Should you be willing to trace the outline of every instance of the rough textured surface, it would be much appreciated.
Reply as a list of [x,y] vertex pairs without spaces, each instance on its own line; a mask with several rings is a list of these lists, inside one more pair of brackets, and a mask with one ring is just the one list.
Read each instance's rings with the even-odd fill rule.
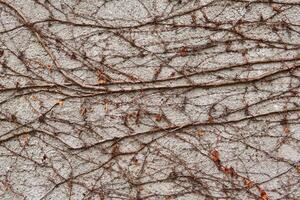
[[233,200],[272,199],[300,200],[300,128],[299,124],[300,110],[299,88],[300,84],[300,0],[283,1],[243,0],[98,0],[0,0],[0,200],[7,200],[51,200],[141,199],[166,200],[204,200],[227,199]]

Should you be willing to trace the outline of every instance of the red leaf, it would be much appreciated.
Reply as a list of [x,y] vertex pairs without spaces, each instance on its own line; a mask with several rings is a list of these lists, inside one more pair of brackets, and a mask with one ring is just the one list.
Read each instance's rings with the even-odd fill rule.
[[188,49],[186,47],[182,47],[179,52],[178,52],[180,56],[187,56],[188,54]]
[[235,170],[231,167],[227,168],[229,167],[224,167],[224,171],[222,171],[226,174],[228,174],[232,177],[236,176],[236,174]]
[[212,151],[210,156],[213,161],[217,163],[220,163],[220,156],[218,151],[216,150],[214,150]]
[[156,114],[155,116],[155,120],[158,122],[160,122],[162,119],[162,115],[160,114]]

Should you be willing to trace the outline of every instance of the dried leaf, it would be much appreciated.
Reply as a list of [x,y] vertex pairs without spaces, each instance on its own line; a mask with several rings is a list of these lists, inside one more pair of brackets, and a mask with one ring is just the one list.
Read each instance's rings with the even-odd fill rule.
[[80,110],[80,114],[81,116],[85,116],[85,115],[87,111],[88,110],[84,107],[83,106]]
[[104,84],[108,82],[109,81],[108,77],[107,77],[102,69],[98,69],[100,70],[97,70],[97,74],[98,80],[96,81],[100,84]]
[[214,121],[213,117],[211,116],[208,117],[208,122],[211,123],[215,122]]
[[200,129],[196,131],[196,135],[202,137],[200,136],[204,136],[206,133],[201,129]]
[[263,190],[262,189],[261,194],[262,200],[268,200],[268,197],[265,191]]
[[252,188],[254,184],[253,181],[249,180],[250,179],[245,179],[244,182],[245,187],[248,189]]
[[196,22],[197,18],[195,14],[193,14],[191,15],[192,21],[193,22],[191,23],[196,24]]
[[18,121],[17,118],[13,113],[10,118],[10,121],[16,123]]
[[132,75],[129,75],[126,77],[130,78],[128,79],[134,82],[138,81],[139,79],[136,77]]
[[232,177],[236,176],[236,174],[235,170],[231,167],[224,167],[224,171],[222,171],[226,174],[228,174]]
[[180,52],[178,52],[180,56],[187,56],[188,54],[188,49],[186,47],[182,47],[179,51]]
[[45,115],[41,115],[38,119],[38,120],[40,123],[44,123],[45,121]]
[[72,189],[73,184],[71,180],[69,180],[68,182],[67,180],[67,185],[69,189]]
[[275,5],[272,6],[273,11],[278,12],[282,11],[281,10],[279,6]]
[[216,150],[214,150],[212,151],[210,156],[213,161],[216,162],[220,162],[220,156],[218,151]]
[[297,172],[300,173],[300,167],[297,167]]
[[53,69],[51,68],[53,67],[49,64],[47,65],[46,65],[49,70]]
[[289,134],[290,132],[290,131],[287,125],[285,126],[284,127],[284,133]]
[[7,191],[11,190],[12,187],[10,183],[6,180],[5,181],[1,181],[4,187],[4,190]]
[[104,79],[98,79],[97,83],[98,81],[98,84],[104,84],[108,82]]
[[171,196],[167,196],[166,195],[165,200],[172,200],[172,197]]
[[118,144],[114,145],[114,147],[112,149],[112,156],[116,156],[120,154],[120,152],[119,145]]
[[31,95],[32,100],[36,101],[37,100],[39,99],[37,97],[33,95],[32,97]]
[[23,135],[22,140],[23,146],[27,146],[29,142],[30,137],[31,136],[27,133]]
[[99,200],[105,200],[105,197],[104,192],[99,192],[98,196],[99,194]]
[[71,58],[73,60],[77,59],[76,55],[74,54],[76,53],[72,53]]
[[110,100],[104,99],[104,108],[105,112],[108,112],[108,105],[109,101]]
[[136,124],[140,124],[141,110],[142,109],[139,109],[136,114],[136,118],[135,122]]
[[56,104],[61,105],[59,106],[63,106],[64,105],[64,101],[62,100],[57,100]]
[[162,119],[162,115],[160,114],[156,114],[155,116],[155,120],[158,122],[160,122]]
[[[170,75],[170,77],[174,77],[176,74],[176,72],[172,72]],[[300,56],[299,55],[299,57],[300,57]]]
[[140,165],[140,164],[137,158],[135,157],[133,157],[131,161],[132,161],[133,164],[137,166]]

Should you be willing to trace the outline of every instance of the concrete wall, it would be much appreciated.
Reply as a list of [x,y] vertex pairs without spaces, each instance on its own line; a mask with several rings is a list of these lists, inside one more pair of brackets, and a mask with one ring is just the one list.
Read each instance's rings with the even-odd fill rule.
[[299,181],[300,173],[299,79],[300,53],[300,4],[299,0],[275,1],[233,0],[229,1],[207,0],[48,0],[0,0],[0,200],[7,200],[67,200],[125,199],[132,200],[150,199],[155,200],[225,200],[280,199],[293,200],[300,199]]

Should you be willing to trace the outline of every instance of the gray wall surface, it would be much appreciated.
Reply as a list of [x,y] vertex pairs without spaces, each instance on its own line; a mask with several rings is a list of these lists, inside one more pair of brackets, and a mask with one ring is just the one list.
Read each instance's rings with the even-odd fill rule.
[[0,0],[0,200],[7,200],[167,200],[300,200],[300,195],[300,49],[300,0],[86,0]]

